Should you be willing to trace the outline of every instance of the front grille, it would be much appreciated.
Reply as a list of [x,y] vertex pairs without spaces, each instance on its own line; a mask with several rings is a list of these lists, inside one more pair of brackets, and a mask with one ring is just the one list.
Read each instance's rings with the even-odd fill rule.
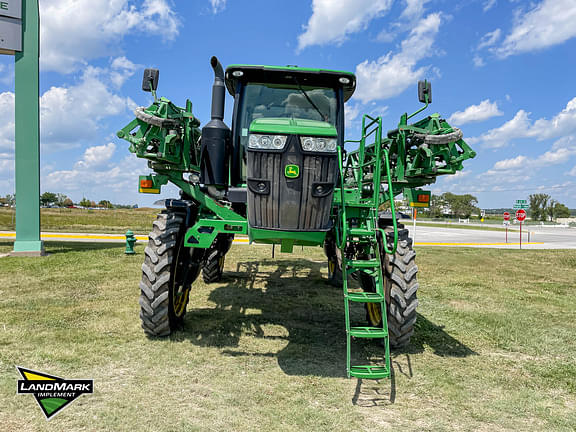
[[[301,151],[298,137],[290,136],[286,148],[282,153],[249,150],[247,154],[248,220],[251,227],[269,229],[303,231],[325,231],[331,228],[330,216],[334,185],[337,177],[337,158],[335,154],[326,155],[306,154]],[[287,164],[299,165],[300,173],[299,178],[291,179],[286,177],[284,171]]]

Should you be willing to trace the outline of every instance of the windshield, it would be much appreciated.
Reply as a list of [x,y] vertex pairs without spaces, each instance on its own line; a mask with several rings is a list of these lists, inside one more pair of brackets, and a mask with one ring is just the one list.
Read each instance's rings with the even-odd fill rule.
[[329,88],[318,88],[295,85],[291,86],[272,84],[249,83],[245,87],[240,119],[241,134],[241,143],[245,144],[251,122],[255,119],[262,118],[291,118],[324,121],[336,125],[336,90]]

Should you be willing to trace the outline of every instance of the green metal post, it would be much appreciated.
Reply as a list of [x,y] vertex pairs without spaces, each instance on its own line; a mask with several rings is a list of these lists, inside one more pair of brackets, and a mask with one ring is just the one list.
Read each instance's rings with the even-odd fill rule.
[[16,197],[16,240],[14,244],[14,254],[43,255],[43,245],[40,239],[40,157],[39,134],[39,23],[38,0],[22,0],[22,51],[15,54],[15,175]]

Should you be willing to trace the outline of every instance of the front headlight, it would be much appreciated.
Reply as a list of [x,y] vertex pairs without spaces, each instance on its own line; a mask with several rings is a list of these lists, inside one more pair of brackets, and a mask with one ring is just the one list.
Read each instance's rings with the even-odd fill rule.
[[336,138],[322,137],[308,137],[304,136],[300,138],[301,143],[303,151],[318,152],[336,152],[337,146],[337,142]]
[[254,134],[250,134],[248,145],[248,148],[252,149],[275,150],[281,150],[285,147],[287,136],[283,135],[270,135]]

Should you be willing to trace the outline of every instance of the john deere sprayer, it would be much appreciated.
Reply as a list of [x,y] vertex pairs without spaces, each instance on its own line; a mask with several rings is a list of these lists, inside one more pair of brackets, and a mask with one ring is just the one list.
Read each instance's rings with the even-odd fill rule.
[[[180,199],[168,199],[153,226],[145,252],[140,299],[142,328],[150,336],[166,336],[181,326],[194,282],[201,272],[205,283],[220,281],[225,258],[236,235],[248,236],[250,242],[279,245],[281,252],[290,253],[295,245],[323,247],[327,257],[329,282],[343,288],[348,377],[382,378],[390,376],[389,349],[407,345],[414,330],[417,303],[417,265],[408,232],[396,219],[394,197],[403,193],[415,206],[425,206],[431,195],[418,188],[435,182],[436,176],[456,173],[464,167],[462,162],[476,155],[463,140],[461,131],[452,127],[437,113],[410,124],[408,120],[424,110],[432,100],[430,82],[419,82],[419,100],[426,105],[411,115],[403,114],[395,129],[385,132],[380,117],[363,116],[360,140],[345,142],[345,104],[355,92],[356,77],[350,72],[294,67],[231,65],[225,71],[214,56],[210,62],[216,76],[212,90],[211,120],[201,128],[188,100],[183,108],[162,97],[156,97],[159,70],[147,69],[144,74],[143,90],[152,92],[155,101],[149,107],[135,109],[136,118],[119,132],[117,136],[130,142],[130,151],[147,160],[152,173],[139,178],[140,193],[159,193],[162,186],[170,182],[181,189]],[[376,339],[384,343],[385,355],[380,364],[351,365],[351,344],[356,337]],[[352,323],[349,311],[353,303],[364,304],[368,323]],[[230,128],[223,122],[226,90],[235,99]]]

